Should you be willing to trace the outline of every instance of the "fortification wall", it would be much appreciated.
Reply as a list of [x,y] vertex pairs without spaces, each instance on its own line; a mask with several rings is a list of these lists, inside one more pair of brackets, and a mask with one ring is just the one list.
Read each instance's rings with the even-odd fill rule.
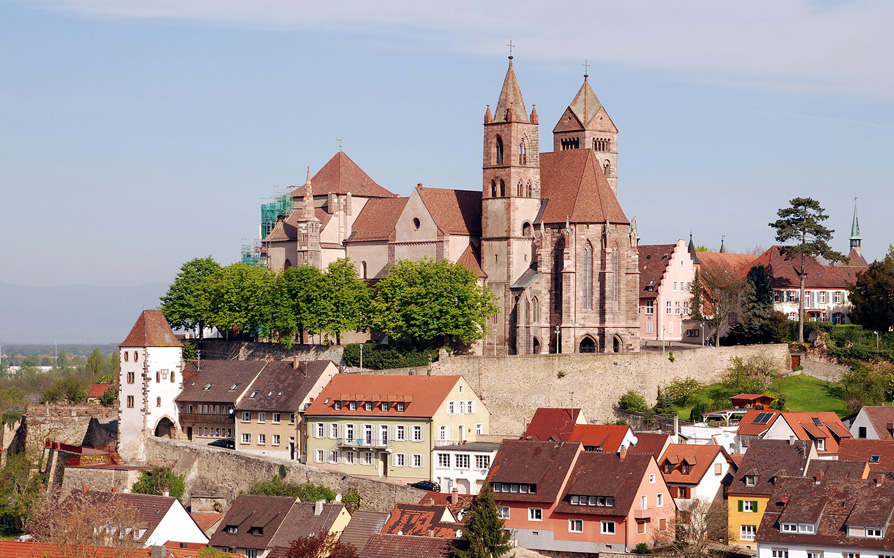
[[330,360],[341,364],[344,347],[336,345],[298,345],[288,348],[280,344],[274,343],[235,342],[218,339],[207,339],[202,342],[201,358],[217,360],[263,360],[269,358],[276,360],[291,360],[296,355],[302,360]]

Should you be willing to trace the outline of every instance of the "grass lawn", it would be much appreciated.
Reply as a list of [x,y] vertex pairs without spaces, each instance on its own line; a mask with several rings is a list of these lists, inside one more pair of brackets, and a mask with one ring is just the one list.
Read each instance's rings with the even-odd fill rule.
[[841,397],[842,389],[840,385],[801,374],[794,374],[776,378],[771,385],[770,390],[784,395],[786,399],[786,409],[793,411],[830,411],[835,412],[841,417],[849,414],[845,408],[845,404]]

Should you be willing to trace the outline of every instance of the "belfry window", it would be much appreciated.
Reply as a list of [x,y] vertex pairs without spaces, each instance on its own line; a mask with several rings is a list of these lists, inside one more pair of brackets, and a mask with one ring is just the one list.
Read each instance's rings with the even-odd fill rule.
[[526,152],[526,148],[524,140],[522,140],[519,145],[519,149],[518,162],[519,165],[527,165]]
[[584,247],[583,260],[583,283],[582,304],[584,309],[593,309],[593,256],[592,247],[588,244]]
[[491,187],[491,197],[495,198],[496,196],[497,198],[497,189],[496,182],[492,180]]
[[500,197],[505,197],[505,184],[503,180],[501,178],[500,182],[500,186],[499,193]]
[[502,138],[498,135],[496,139],[496,165],[504,165],[504,148]]
[[517,185],[517,194],[515,194],[519,197],[524,197],[525,193],[523,184],[521,180],[520,180]]

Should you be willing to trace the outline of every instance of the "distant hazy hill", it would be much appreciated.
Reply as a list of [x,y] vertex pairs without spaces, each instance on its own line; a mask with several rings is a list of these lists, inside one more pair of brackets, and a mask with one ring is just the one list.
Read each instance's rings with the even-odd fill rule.
[[167,289],[167,284],[156,283],[130,287],[103,287],[87,285],[75,285],[56,287],[31,287],[0,282],[0,340],[4,343],[119,343],[124,340],[143,309],[156,308]]

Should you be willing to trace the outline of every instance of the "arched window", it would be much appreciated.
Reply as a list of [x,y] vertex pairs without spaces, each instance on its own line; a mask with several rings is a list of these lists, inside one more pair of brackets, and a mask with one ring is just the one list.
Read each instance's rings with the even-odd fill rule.
[[503,165],[504,157],[504,151],[502,138],[497,134],[496,141],[496,165]]
[[292,263],[291,263],[290,259],[286,259],[284,265],[284,269],[288,269],[292,267]]
[[519,197],[524,197],[524,189],[523,184],[521,180],[520,179],[517,185],[517,190],[516,195]]
[[536,324],[540,322],[540,310],[539,301],[537,297],[533,297],[531,302],[533,310],[532,317],[532,323]]
[[613,352],[618,353],[622,352],[623,347],[623,343],[620,337],[621,336],[615,335],[613,341]]
[[606,160],[603,167],[605,177],[609,177],[610,176],[611,166],[610,161]]
[[582,302],[583,308],[588,310],[593,308],[593,252],[591,244],[589,242],[584,246],[583,259],[583,274],[582,279],[583,285]]
[[531,226],[530,222],[525,222],[522,227],[522,236],[527,238],[531,236]]
[[523,165],[527,165],[526,156],[526,146],[524,140],[522,140],[519,145],[519,151],[518,164]]
[[532,346],[532,354],[540,354],[541,349],[540,342],[538,338],[534,337],[533,339]]
[[492,180],[491,187],[491,197],[495,198],[496,196],[497,198],[497,189],[496,182]]
[[368,278],[367,273],[367,262],[363,261],[361,263],[362,278],[366,279]]
[[526,197],[533,197],[533,190],[531,181],[529,180],[526,184]]
[[579,346],[579,353],[596,353],[596,343],[592,337],[586,336],[580,341]]
[[500,186],[499,193],[500,197],[505,197],[505,184],[503,180],[501,178],[500,182]]

